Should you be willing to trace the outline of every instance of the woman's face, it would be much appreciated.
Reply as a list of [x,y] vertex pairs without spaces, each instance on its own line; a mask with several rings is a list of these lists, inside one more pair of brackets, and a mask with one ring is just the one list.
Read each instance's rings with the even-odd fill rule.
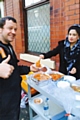
[[68,39],[71,44],[75,44],[79,38],[79,36],[76,30],[75,29],[71,29],[73,30],[70,30],[68,35]]

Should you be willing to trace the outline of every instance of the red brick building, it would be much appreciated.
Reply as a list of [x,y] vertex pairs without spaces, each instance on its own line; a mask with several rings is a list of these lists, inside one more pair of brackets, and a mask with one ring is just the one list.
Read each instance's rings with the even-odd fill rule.
[[[76,24],[80,24],[80,0],[51,0],[49,1],[50,7],[50,49],[52,49],[57,45],[58,41],[64,39],[66,35],[68,27],[73,24],[75,23]],[[25,33],[24,28],[25,24],[24,20],[25,21],[24,13],[25,9],[23,5],[24,4],[24,0],[4,0],[4,15],[7,16],[12,16],[16,18],[17,20],[18,29],[17,33],[16,40],[12,43],[16,52],[19,58],[19,54],[21,53],[25,53]],[[58,68],[59,63],[59,59],[58,56],[53,58],[52,59],[56,61],[56,67]],[[42,0],[44,1],[46,1],[44,0]],[[49,0],[46,0],[47,1]],[[25,65],[25,62],[24,63]]]

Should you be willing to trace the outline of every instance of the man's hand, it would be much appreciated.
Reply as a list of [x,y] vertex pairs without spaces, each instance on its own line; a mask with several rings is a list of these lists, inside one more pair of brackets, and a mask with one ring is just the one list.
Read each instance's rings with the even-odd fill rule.
[[0,77],[5,79],[8,78],[9,78],[9,77],[12,73],[14,69],[14,67],[13,66],[8,64],[8,63],[10,59],[10,55],[8,55],[8,57],[1,63],[0,64]]
[[34,65],[33,63],[30,67],[30,71],[36,72],[40,70],[35,66]]

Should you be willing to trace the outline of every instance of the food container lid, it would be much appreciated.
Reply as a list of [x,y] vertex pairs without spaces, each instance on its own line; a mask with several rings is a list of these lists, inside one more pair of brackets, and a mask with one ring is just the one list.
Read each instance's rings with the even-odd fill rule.
[[58,83],[57,81],[57,86],[60,88],[65,88],[70,86],[70,83],[67,81],[59,81]]

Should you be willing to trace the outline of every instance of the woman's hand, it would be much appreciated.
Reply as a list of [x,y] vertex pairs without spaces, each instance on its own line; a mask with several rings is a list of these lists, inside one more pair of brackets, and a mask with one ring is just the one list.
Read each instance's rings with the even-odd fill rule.
[[71,69],[72,70],[68,72],[71,74],[75,74],[77,71],[75,67],[74,67]]
[[40,59],[44,59],[44,55],[42,53],[40,56],[39,54]]

